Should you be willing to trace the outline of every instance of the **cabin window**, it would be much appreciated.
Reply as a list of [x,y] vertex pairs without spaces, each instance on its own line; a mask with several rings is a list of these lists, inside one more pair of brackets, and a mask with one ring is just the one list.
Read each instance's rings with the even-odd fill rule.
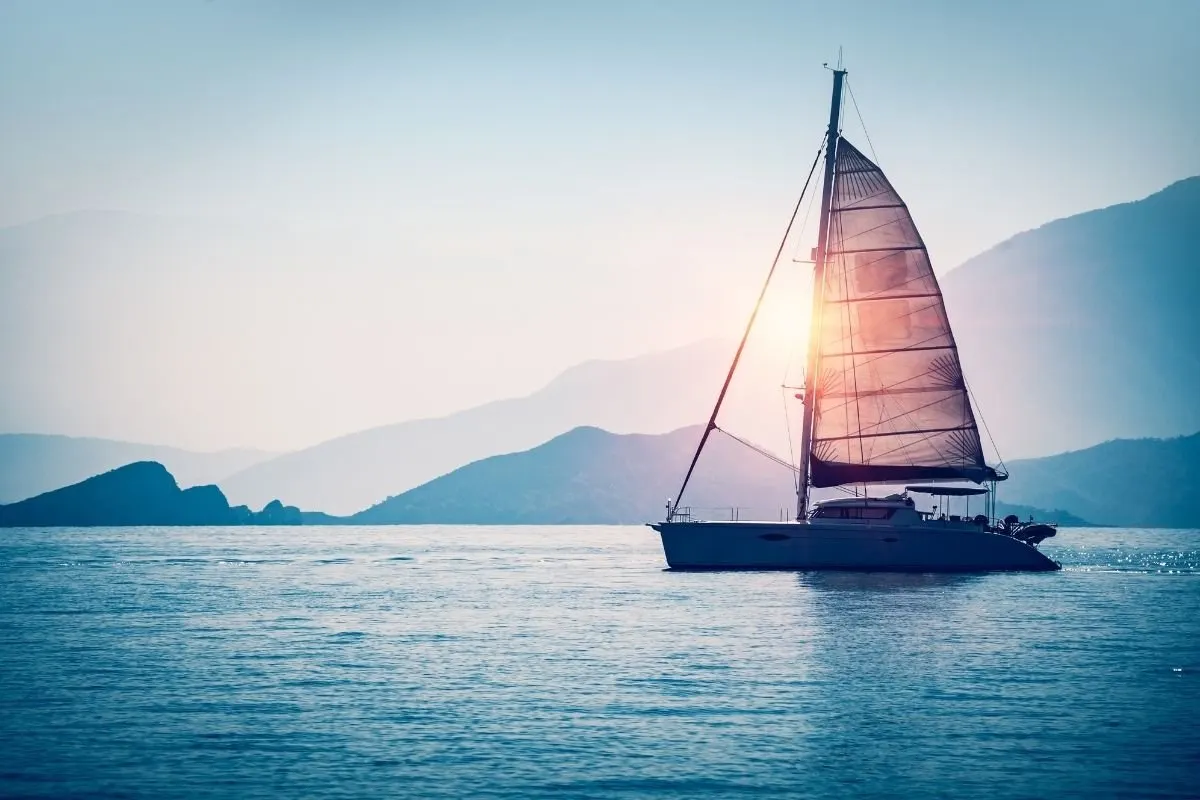
[[896,509],[884,507],[824,507],[818,509],[814,517],[825,519],[861,519],[882,520],[889,519]]

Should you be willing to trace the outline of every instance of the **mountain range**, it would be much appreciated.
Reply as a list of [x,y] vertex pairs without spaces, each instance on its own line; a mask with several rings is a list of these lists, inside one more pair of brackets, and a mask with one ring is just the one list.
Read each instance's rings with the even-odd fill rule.
[[[231,508],[221,491],[213,485],[181,490],[164,466],[151,462],[133,463],[50,492],[0,508],[0,527],[63,526],[300,524],[635,524],[662,518],[668,499],[676,491],[703,429],[694,426],[664,434],[614,434],[592,427],[579,427],[528,450],[481,459],[346,518],[337,518],[318,512],[303,512],[273,500],[258,514],[242,506]],[[793,516],[795,496],[793,471],[718,433],[699,461],[685,496],[685,508],[700,519],[786,520]],[[999,515],[1013,513],[1075,525],[1086,523],[1068,512],[1000,504]],[[817,499],[837,495],[827,489]],[[967,513],[969,509],[950,508],[951,513]],[[923,508],[933,501],[921,497]]]
[[[965,369],[979,411],[1002,456],[1026,458],[1082,449],[1110,439],[1179,436],[1199,431],[1200,320],[1189,307],[1199,293],[1200,177],[1179,182],[1145,199],[1059,220],[1016,236],[944,275],[941,280]],[[180,454],[136,454],[127,459],[153,458],[171,466],[183,483],[216,481],[233,502],[257,507],[275,498],[296,506],[349,515],[493,455],[526,450],[582,425],[620,433],[662,434],[705,419],[733,351],[732,342],[712,340],[634,359],[582,363],[531,395],[492,402],[445,417],[408,421],[349,434],[294,452],[262,460],[259,453],[213,455],[204,467],[191,465]],[[115,464],[126,457],[90,462],[78,455],[49,456],[62,442],[28,442],[0,439],[0,499],[16,498]],[[757,362],[750,353],[728,404],[737,421],[721,420],[731,430],[780,451],[780,377],[768,358]],[[24,376],[79,371],[41,348],[0,374],[0,387],[7,398],[24,398],[13,420],[77,394],[71,387],[47,384],[30,393]],[[0,241],[0,288],[15,289],[50,262],[81,257],[44,244],[54,237],[8,237]],[[127,225],[113,232],[98,221],[105,243],[103,258],[80,271],[71,285],[83,292],[102,285],[103,268],[131,251],[147,257],[160,245]],[[187,260],[187,274],[203,275],[205,259],[221,259],[218,249]],[[133,406],[145,377],[131,372],[123,384]],[[29,467],[41,460],[79,463],[52,474],[47,467]],[[1014,477],[1004,494],[1017,485],[1022,462],[1013,462]],[[100,386],[112,376],[94,375],[88,379]],[[1087,509],[1064,506],[1090,520]]]
[[1194,308],[1200,295],[1200,176],[1178,182],[1147,198],[1062,219],[1014,237],[949,272],[941,283],[968,382],[1002,454],[1010,458],[1045,455],[1083,448],[1114,438],[1167,437],[1191,434],[1200,429],[1200,316]]
[[[579,427],[531,449],[478,460],[354,515],[350,521],[361,524],[449,523],[454,524],[634,524],[662,518],[667,501],[676,491],[703,429],[695,426],[660,435],[632,434],[618,435],[593,427]],[[728,438],[716,435],[704,452],[688,489],[687,504],[720,515],[737,505],[760,518],[789,519],[796,496],[792,471],[768,460]]]
[[440,418],[411,421],[352,434],[255,465],[219,482],[233,502],[258,505],[272,498],[341,515],[359,511],[389,495],[412,488],[479,458],[530,448],[575,427],[589,425],[620,433],[665,433],[704,417],[719,387],[712,368],[729,357],[734,347],[725,341],[707,340],[687,347],[622,361],[591,361],[568,370],[538,392],[525,397],[497,401]]
[[[1200,291],[1200,179],[1183,180],[1143,200],[1073,216],[1018,235],[947,273],[941,281],[965,370],[979,412],[1000,456],[1032,457],[1083,448],[1109,439],[1186,435],[1200,429],[1200,350],[1200,318],[1189,307]],[[661,433],[705,419],[734,349],[731,342],[713,341],[638,359],[584,364],[530,397],[501,401],[446,417],[377,428],[333,440],[247,469],[220,484],[239,502],[258,503],[275,496],[297,505],[347,513],[393,492],[414,487],[470,460],[532,446],[576,425],[592,425],[622,433]],[[728,428],[783,453],[778,424],[783,422],[778,390],[781,375],[770,358],[753,359],[753,349],[734,386],[742,390],[739,419]],[[752,392],[748,385],[757,383],[768,391]]]
[[1189,436],[1158,439],[1114,440],[1089,448],[1037,459],[1015,461],[1010,464],[1011,478],[999,488],[999,497],[1035,506],[1067,508],[1086,519],[1101,524],[1125,527],[1155,527],[1200,528],[1200,506],[1193,499],[1189,488],[1200,483],[1200,432]]
[[[667,500],[676,493],[703,429],[699,425],[659,435],[631,434],[617,435],[592,427],[580,427],[529,450],[487,458],[467,465],[352,516],[349,521],[356,524],[636,524],[663,518]],[[793,471],[716,432],[700,458],[685,495],[683,506],[702,519],[788,520],[794,516],[796,501]],[[1023,519],[1029,515],[1071,526],[1088,523],[1057,505],[1053,494],[1042,495],[1053,510],[1003,503],[998,508],[1000,517],[1014,512]],[[834,490],[816,490],[814,500],[843,496]]]

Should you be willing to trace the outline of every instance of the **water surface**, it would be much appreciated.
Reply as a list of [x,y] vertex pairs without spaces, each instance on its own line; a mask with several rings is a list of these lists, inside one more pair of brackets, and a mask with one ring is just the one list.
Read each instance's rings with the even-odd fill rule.
[[0,530],[0,796],[252,797],[287,796],[562,797],[890,797],[1197,797],[1200,785],[1200,532],[1067,529],[1042,548],[1066,567],[1058,573],[953,576],[832,573],[674,573],[665,570],[656,535],[646,527],[500,528],[414,527]]

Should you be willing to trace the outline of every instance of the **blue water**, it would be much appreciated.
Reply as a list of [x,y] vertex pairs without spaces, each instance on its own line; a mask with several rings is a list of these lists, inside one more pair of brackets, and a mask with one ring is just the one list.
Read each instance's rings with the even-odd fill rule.
[[247,797],[751,797],[1197,797],[1200,791],[1200,531],[1065,530],[1043,548],[1065,565],[1063,573],[972,576],[667,572],[654,534],[646,528],[386,528],[0,530],[0,796]]

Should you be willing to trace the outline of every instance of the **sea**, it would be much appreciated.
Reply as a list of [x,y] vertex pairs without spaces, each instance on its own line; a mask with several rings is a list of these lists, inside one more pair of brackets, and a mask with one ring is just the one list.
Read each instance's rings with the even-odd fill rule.
[[420,527],[14,529],[0,531],[0,797],[144,797],[717,798],[779,797],[1200,798],[1200,531],[1064,529],[1041,548],[1065,567],[1057,573],[949,575],[764,572],[683,573],[666,570],[656,533],[645,527]]

